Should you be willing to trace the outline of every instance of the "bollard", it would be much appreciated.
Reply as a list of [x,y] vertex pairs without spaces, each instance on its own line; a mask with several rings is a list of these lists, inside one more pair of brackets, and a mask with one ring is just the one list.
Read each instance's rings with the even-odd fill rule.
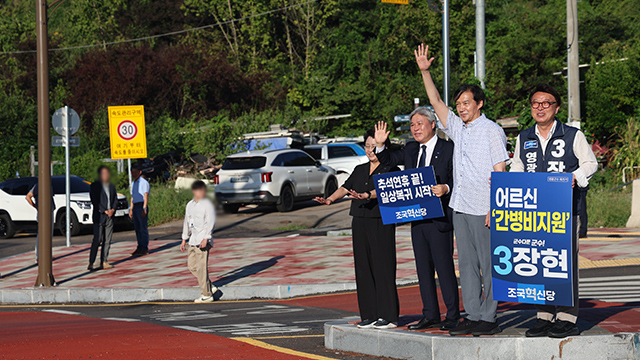
[[633,180],[632,197],[632,205],[631,214],[626,224],[626,228],[640,228],[640,179]]

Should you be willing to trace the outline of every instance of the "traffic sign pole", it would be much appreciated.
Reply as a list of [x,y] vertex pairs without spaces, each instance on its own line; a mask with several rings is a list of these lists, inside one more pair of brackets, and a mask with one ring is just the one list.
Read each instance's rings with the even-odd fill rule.
[[65,130],[65,144],[65,183],[66,205],[66,246],[70,248],[70,228],[71,226],[70,221],[71,217],[70,202],[70,123],[69,110],[68,106],[64,106]]

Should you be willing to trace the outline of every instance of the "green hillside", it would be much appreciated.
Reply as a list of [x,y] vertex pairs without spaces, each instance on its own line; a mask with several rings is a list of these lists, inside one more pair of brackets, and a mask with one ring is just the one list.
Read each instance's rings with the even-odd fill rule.
[[[66,103],[80,113],[83,120],[81,148],[72,152],[75,166],[81,170],[108,154],[106,105],[145,104],[150,156],[174,150],[212,154],[222,159],[229,150],[227,146],[241,132],[264,130],[272,122],[333,135],[359,135],[375,122],[411,111],[414,96],[427,101],[412,51],[421,42],[431,45],[437,62],[441,62],[441,17],[436,0],[411,0],[408,6],[385,4],[370,0],[242,0],[62,0],[53,2],[49,27],[50,47],[58,50],[50,52],[51,111]],[[487,71],[488,115],[493,118],[527,114],[527,92],[538,82],[550,82],[566,94],[565,78],[552,74],[562,70],[566,61],[565,1],[496,0],[487,2]],[[579,3],[580,61],[591,66],[583,71],[583,118],[586,131],[602,143],[610,142],[617,129],[640,110],[640,9],[635,0],[612,1],[586,0]],[[4,137],[0,145],[0,179],[27,172],[29,147],[36,144],[35,53],[11,53],[35,49],[35,3],[23,0],[0,0],[0,134]],[[474,82],[473,52],[475,47],[475,8],[470,0],[451,0],[451,82],[454,87],[461,82]],[[352,114],[347,120],[304,121],[312,116]],[[434,71],[435,82],[442,84],[441,64]],[[215,125],[204,131],[197,130],[204,125]]]

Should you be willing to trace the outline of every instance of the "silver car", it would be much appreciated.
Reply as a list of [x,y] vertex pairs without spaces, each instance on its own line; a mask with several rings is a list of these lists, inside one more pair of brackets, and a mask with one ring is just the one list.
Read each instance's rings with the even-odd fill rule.
[[282,149],[278,150],[249,151],[232,155],[227,158],[223,166],[214,177],[216,200],[222,204],[225,211],[232,213],[237,212],[239,207],[246,204],[275,204],[277,209],[282,212],[292,211],[295,201],[308,200],[318,196],[326,197],[332,194],[338,187],[335,171],[331,167],[324,166],[303,151],[295,149]]

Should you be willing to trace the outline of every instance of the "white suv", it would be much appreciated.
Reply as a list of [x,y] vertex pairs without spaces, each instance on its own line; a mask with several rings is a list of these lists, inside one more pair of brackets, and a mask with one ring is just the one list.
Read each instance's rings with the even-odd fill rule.
[[[26,202],[25,197],[38,180],[37,176],[11,179],[0,183],[0,238],[12,238],[17,231],[32,231],[37,229],[36,210]],[[75,176],[70,177],[71,236],[77,235],[83,227],[88,227],[92,225],[92,204],[90,198],[90,183],[82,178]],[[52,188],[55,203],[54,218],[55,227],[63,234],[66,230],[66,215],[65,176],[52,176]],[[128,222],[128,205],[127,198],[119,193],[115,218],[116,222]]]
[[322,164],[333,168],[336,172],[339,185],[344,183],[353,171],[356,166],[365,163],[370,162],[363,148],[356,143],[331,143],[329,144],[320,144],[306,145],[303,150],[308,153]]
[[237,212],[240,206],[246,204],[275,204],[278,210],[282,212],[292,211],[295,201],[312,199],[317,196],[329,196],[338,188],[335,172],[332,168],[323,166],[303,151],[295,149],[282,149],[278,150],[249,151],[228,156],[223,166],[214,177],[216,200],[222,204],[225,211],[232,213]]

